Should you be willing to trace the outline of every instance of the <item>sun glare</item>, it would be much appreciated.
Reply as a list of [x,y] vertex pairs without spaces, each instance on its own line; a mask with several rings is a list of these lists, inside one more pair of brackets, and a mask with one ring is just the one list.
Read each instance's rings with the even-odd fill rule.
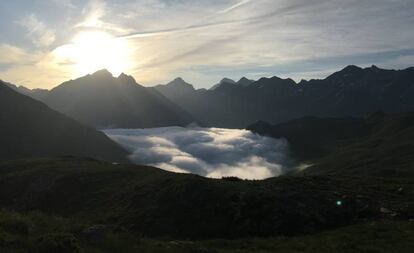
[[75,75],[83,75],[91,73],[101,69],[108,69],[113,75],[118,75],[122,72],[128,72],[131,68],[131,62],[129,58],[130,48],[127,41],[123,39],[116,38],[104,32],[81,32],[73,40],[71,44],[67,44],[60,47],[55,50],[54,53],[60,63],[66,64],[72,67]]

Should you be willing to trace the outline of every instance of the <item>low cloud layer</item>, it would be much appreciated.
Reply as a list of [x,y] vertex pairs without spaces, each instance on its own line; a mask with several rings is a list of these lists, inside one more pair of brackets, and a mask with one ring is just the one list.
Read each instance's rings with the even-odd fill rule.
[[246,179],[262,179],[280,175],[284,173],[290,162],[288,156],[288,144],[286,140],[278,140],[257,135],[245,130],[210,128],[194,128],[166,127],[153,129],[114,129],[104,131],[108,136],[131,152],[130,159],[135,163],[155,166],[169,171],[183,173],[192,173],[204,176],[216,178],[235,176]]

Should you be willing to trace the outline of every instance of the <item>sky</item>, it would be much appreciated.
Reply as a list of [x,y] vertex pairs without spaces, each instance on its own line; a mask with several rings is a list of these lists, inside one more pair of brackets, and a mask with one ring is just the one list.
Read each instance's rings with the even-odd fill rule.
[[106,68],[116,76],[123,72],[134,76],[138,83],[149,86],[168,82],[177,77],[181,77],[198,88],[209,88],[224,77],[235,79],[245,76],[251,79],[274,76],[290,77],[296,80],[316,78],[321,78],[350,64],[365,66],[375,65],[385,68],[403,69],[414,65],[414,0],[167,0],[14,0],[0,2],[0,79],[32,88],[51,88],[66,80],[75,78]]

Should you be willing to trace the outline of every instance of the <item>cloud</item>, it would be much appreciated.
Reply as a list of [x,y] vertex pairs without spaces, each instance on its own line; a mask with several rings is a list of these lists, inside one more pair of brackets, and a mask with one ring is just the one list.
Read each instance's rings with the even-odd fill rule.
[[20,25],[26,28],[28,32],[28,35],[34,44],[39,47],[47,47],[51,45],[51,44],[55,42],[56,38],[55,34],[53,30],[47,28],[46,24],[40,21],[35,14],[30,14],[30,15],[16,22]]
[[0,60],[0,64],[15,64],[19,63],[23,61],[27,55],[25,51],[23,49],[7,44],[0,44],[0,56],[1,54]]
[[90,0],[86,6],[82,10],[83,17],[82,21],[76,24],[73,28],[76,30],[98,29],[105,31],[119,33],[125,33],[129,31],[126,27],[125,29],[119,26],[109,22],[104,21],[106,16],[112,16],[105,1],[99,0]]
[[106,5],[105,2],[98,0],[91,0],[86,7],[82,10],[82,14],[84,15],[84,19],[79,23],[74,26],[75,28],[80,27],[81,27],[88,28],[86,27],[93,28],[102,27],[103,24],[102,19],[107,13],[106,9]]
[[71,78],[71,73],[61,69],[59,63],[51,53],[40,51],[31,51],[29,52],[20,48],[11,47],[8,45],[0,45],[0,54],[4,57],[0,61],[0,65],[6,64],[6,66],[0,69],[0,78],[17,85],[22,85],[26,87],[36,87],[51,88],[63,80],[67,80]]
[[[93,0],[85,1],[63,0],[49,0],[47,1],[34,1],[23,4],[18,1],[1,1],[0,6],[0,20],[4,24],[10,22],[9,18],[28,13],[34,13],[20,23],[28,27],[30,38],[38,45],[49,45],[53,40],[53,33],[56,38],[52,45],[61,46],[68,43],[81,31],[104,31],[116,37],[128,38],[128,43],[133,49],[130,56],[134,61],[134,66],[130,72],[143,84],[150,85],[167,82],[177,76],[183,76],[198,88],[207,88],[225,76],[237,79],[244,75],[254,79],[259,77],[253,73],[262,73],[266,76],[280,75],[293,77],[297,79],[313,77],[323,77],[326,73],[349,64],[365,65],[372,64],[394,68],[404,68],[414,64],[408,52],[398,56],[389,53],[410,49],[414,43],[414,34],[409,32],[414,24],[414,1],[402,0],[381,0],[371,1],[349,0],[175,0],[143,0],[137,1]],[[16,46],[31,51],[31,45],[22,45],[28,42],[19,37],[26,35],[19,29],[7,29],[0,27],[2,34],[1,43]],[[368,59],[364,56],[371,54],[381,54],[385,56]],[[62,65],[58,71],[68,72],[68,66]],[[46,80],[45,87],[59,84]],[[70,78],[75,78],[78,73],[72,73]],[[16,12],[8,15],[7,10]],[[38,17],[42,17],[41,23]]]
[[225,9],[218,12],[218,14],[224,14],[232,11],[244,5],[245,5],[252,1],[250,0],[243,0]]
[[288,154],[288,144],[286,140],[263,137],[246,130],[211,128],[198,128],[164,127],[166,128],[146,129],[114,129],[104,131],[109,137],[127,149],[131,151],[130,159],[135,163],[155,166],[169,171],[185,173],[192,173],[209,177],[218,178],[232,176],[248,179],[262,179],[281,175],[290,167],[291,163]]

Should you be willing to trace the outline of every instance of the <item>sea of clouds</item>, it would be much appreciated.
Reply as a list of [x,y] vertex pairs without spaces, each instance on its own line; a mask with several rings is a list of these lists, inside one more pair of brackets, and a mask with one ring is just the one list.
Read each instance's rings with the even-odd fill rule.
[[263,179],[281,175],[290,167],[289,150],[287,141],[283,139],[275,139],[258,135],[246,130],[235,129],[205,128],[195,127],[191,128],[173,127],[163,127],[165,128],[142,129],[112,129],[103,131],[110,138],[131,152],[130,159],[134,163],[154,166],[169,171],[181,173],[192,173],[208,177],[217,178],[234,176],[245,179]]

